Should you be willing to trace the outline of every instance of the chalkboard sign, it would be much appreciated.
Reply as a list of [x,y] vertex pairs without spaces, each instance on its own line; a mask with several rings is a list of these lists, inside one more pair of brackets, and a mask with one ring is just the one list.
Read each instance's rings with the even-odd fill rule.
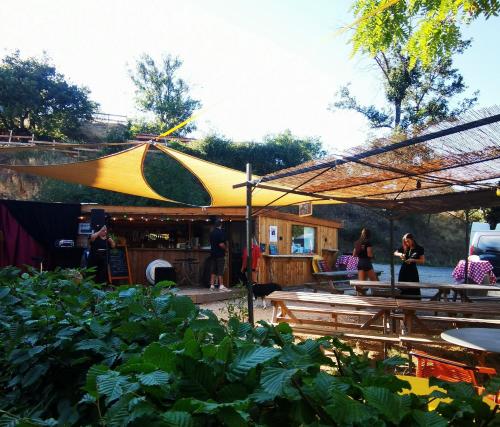
[[131,280],[130,269],[127,250],[126,246],[117,246],[114,248],[110,248],[108,252],[108,269],[109,279],[110,283],[113,283],[113,280],[128,280],[128,283],[131,284]]

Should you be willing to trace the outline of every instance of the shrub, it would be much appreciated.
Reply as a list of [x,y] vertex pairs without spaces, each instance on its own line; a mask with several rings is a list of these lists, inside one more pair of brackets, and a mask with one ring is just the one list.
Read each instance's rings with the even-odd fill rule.
[[[173,294],[160,285],[154,287],[124,286],[112,291],[105,291],[89,280],[79,279],[65,271],[20,274],[19,270],[11,267],[0,271],[0,425],[219,426],[275,425],[304,426],[339,425],[431,425],[435,426],[485,424],[493,420],[494,414],[476,395],[468,384],[445,385],[454,401],[449,404],[441,403],[435,412],[427,411],[427,403],[436,396],[401,395],[397,393],[409,385],[386,371],[399,360],[390,359],[373,366],[365,357],[355,355],[352,350],[336,339],[329,337],[295,343],[289,326],[261,323],[255,329],[233,317],[224,325],[213,314],[194,305],[189,298]],[[325,356],[324,349],[332,350],[335,358]]]

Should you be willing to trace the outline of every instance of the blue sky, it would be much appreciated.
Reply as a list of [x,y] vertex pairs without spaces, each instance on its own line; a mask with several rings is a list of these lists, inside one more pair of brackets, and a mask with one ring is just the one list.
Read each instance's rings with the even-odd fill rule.
[[[348,0],[302,0],[189,0],[179,1],[157,0],[84,0],[49,0],[2,0],[0,35],[2,56],[18,48],[22,55],[40,55],[45,50],[58,68],[73,83],[89,87],[94,100],[100,103],[102,112],[132,116],[140,115],[134,107],[134,88],[127,71],[143,52],[159,59],[163,53],[178,55],[184,62],[180,75],[190,83],[193,97],[200,99],[205,107],[195,136],[201,137],[214,131],[238,141],[262,140],[263,136],[289,129],[297,136],[318,136],[329,151],[336,152],[364,141],[368,132],[365,121],[353,112],[329,112],[327,108],[339,86],[348,82],[352,82],[352,91],[364,103],[382,103],[383,91],[378,73],[369,60],[359,57],[351,58],[347,34],[334,38],[334,32],[352,20]],[[466,36],[475,38],[472,47],[455,61],[471,91],[480,89],[480,106],[499,104],[500,84],[498,77],[500,58],[496,45],[500,40],[500,18],[475,23],[466,30]]]

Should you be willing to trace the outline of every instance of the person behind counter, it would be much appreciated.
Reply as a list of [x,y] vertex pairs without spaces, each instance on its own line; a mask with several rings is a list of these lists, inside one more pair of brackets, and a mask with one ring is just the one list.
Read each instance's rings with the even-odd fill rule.
[[375,272],[371,261],[373,257],[373,250],[371,240],[371,233],[369,229],[363,228],[359,239],[355,243],[353,252],[353,256],[359,258],[358,265],[358,280],[362,280],[364,281],[368,279],[371,281],[379,281]]
[[[395,251],[393,254],[401,259],[402,263],[399,273],[398,281],[403,282],[419,282],[419,274],[417,268],[417,264],[421,265],[425,263],[424,249],[422,246],[418,245],[411,233],[406,233],[402,239],[402,247]],[[401,289],[401,295],[412,295],[420,296],[420,289]]]
[[108,247],[114,248],[116,245],[113,239],[108,236],[108,231],[105,224],[102,228],[90,235],[89,242],[90,240],[90,250],[88,262],[88,267],[96,267],[95,283],[108,283]]
[[224,291],[228,290],[223,284],[223,278],[225,266],[226,240],[226,235],[222,227],[222,220],[219,218],[215,221],[214,228],[210,234],[211,256],[212,261],[210,283],[210,290],[216,290],[215,286],[217,279],[219,285],[218,289]]

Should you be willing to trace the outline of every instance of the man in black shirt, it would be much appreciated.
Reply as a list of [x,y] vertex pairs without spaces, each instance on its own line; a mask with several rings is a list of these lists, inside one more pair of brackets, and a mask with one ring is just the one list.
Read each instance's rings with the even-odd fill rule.
[[223,284],[223,278],[225,263],[226,241],[226,237],[225,233],[222,229],[222,221],[220,218],[215,221],[214,228],[211,233],[210,236],[211,253],[212,263],[210,283],[210,290],[215,290],[215,284],[218,278],[219,290],[228,290]]

